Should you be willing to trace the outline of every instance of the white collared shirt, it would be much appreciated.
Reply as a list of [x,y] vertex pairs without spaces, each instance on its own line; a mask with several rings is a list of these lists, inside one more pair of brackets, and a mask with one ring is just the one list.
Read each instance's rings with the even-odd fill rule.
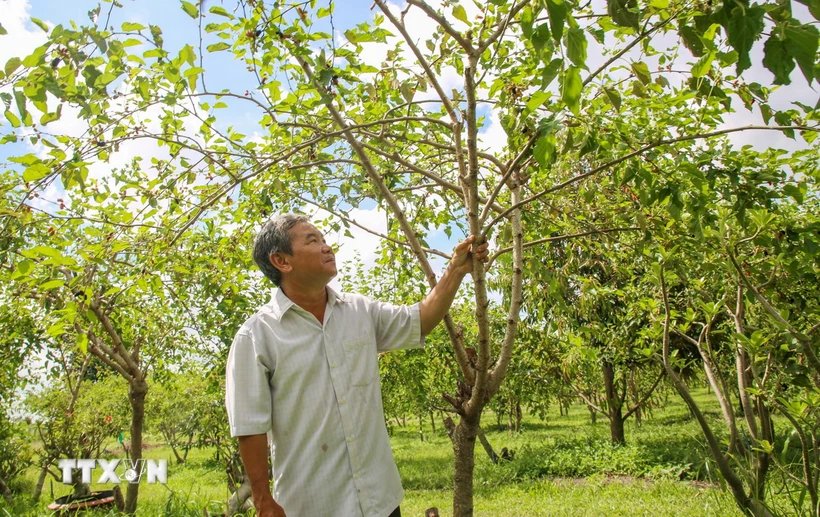
[[424,346],[418,305],[398,306],[377,302],[358,295],[337,293],[328,287],[328,301],[322,326],[311,313],[293,303],[280,288],[275,290],[270,301],[241,326],[230,349],[226,370],[226,403],[231,435],[238,436],[268,433],[274,473],[274,497],[289,517],[355,516],[386,517],[399,505],[404,495],[386,430],[380,389],[378,352]]

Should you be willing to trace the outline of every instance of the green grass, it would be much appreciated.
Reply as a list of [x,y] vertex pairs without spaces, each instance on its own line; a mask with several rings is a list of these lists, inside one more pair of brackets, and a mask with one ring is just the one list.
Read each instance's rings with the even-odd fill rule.
[[[566,417],[551,412],[545,422],[526,415],[520,433],[513,435],[496,427],[494,414],[486,414],[483,427],[490,442],[498,452],[503,446],[516,452],[515,460],[493,465],[479,444],[476,448],[475,505],[477,517],[550,516],[741,516],[731,498],[711,478],[714,468],[708,459],[699,429],[679,402],[671,396],[669,407],[657,411],[639,427],[631,419],[626,427],[627,446],[610,445],[608,425],[604,417],[592,426],[584,406],[574,405]],[[452,452],[449,440],[438,422],[435,434],[425,419],[424,442],[419,439],[417,420],[405,427],[394,427],[391,442],[406,493],[401,512],[407,516],[421,516],[426,508],[436,505],[444,516],[452,514]],[[138,516],[202,516],[206,507],[214,513],[223,506],[228,497],[224,469],[212,460],[213,450],[192,450],[185,465],[177,465],[169,447],[161,446],[145,451],[145,458],[169,460],[168,486],[141,484]],[[0,502],[0,516],[31,517],[50,514],[45,508],[50,500],[50,484],[47,480],[40,503],[36,506],[20,498],[10,510]],[[29,468],[24,481],[25,492],[31,493],[38,473]],[[53,483],[54,498],[70,493],[70,487]],[[704,392],[697,396],[706,407],[712,406]],[[109,446],[113,457],[120,457],[113,441]],[[157,437],[148,436],[146,443],[156,443]],[[92,485],[92,490],[111,487]],[[709,412],[710,418],[717,418],[717,412]]]

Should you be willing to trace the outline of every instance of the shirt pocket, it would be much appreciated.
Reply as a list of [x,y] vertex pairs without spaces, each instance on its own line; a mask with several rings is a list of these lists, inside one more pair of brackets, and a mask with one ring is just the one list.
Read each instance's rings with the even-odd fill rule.
[[347,364],[349,378],[351,385],[356,387],[369,386],[378,377],[378,363],[375,342],[372,332],[368,331],[357,337],[346,339],[344,343],[345,356]]

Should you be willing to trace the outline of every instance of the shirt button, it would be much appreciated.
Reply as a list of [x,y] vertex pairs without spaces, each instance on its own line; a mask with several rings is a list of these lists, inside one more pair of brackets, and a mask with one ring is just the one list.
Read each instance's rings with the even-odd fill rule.
[[355,479],[359,479],[360,475],[359,477],[359,474],[355,474],[354,477]]
[[345,399],[341,399],[339,402],[340,406],[341,405],[345,403]]
[[331,368],[336,368],[336,363],[331,363]]

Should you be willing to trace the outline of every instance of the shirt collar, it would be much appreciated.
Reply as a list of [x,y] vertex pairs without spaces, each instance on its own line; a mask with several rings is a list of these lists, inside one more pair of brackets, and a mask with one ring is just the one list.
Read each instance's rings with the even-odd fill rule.
[[[280,319],[289,309],[295,306],[295,304],[290,298],[289,299],[281,288],[277,288],[273,291],[271,300],[269,303],[273,315],[276,319]],[[328,286],[326,287],[328,295],[328,302],[331,307],[338,302],[343,303],[346,301],[343,293],[338,293]]]

